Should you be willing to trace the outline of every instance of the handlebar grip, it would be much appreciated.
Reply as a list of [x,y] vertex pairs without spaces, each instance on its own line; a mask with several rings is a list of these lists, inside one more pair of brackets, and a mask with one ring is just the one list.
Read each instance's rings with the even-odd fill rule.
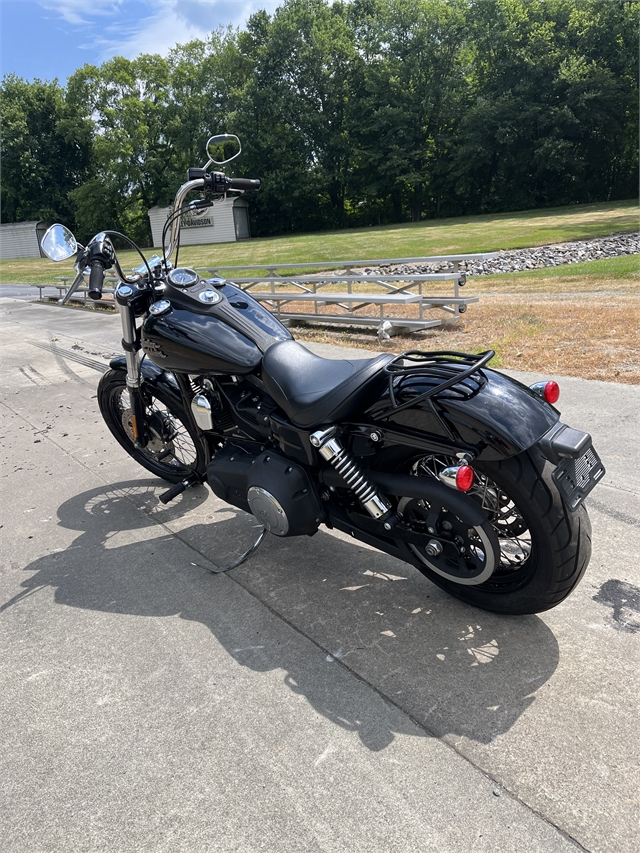
[[259,179],[233,178],[229,179],[228,188],[230,189],[250,191],[256,191],[260,189],[261,183]]
[[102,298],[102,292],[104,280],[104,267],[100,261],[94,260],[91,265],[88,295],[93,300],[98,300]]

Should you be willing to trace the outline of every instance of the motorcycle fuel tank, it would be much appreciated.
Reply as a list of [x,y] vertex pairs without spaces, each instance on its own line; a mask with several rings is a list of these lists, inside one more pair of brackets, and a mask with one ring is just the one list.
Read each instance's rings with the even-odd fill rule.
[[184,289],[168,286],[162,303],[168,306],[159,313],[153,313],[153,305],[142,327],[141,343],[143,351],[150,360],[165,370],[192,373],[246,374],[252,372],[260,365],[264,351],[275,341],[289,339],[291,335],[272,314],[240,289],[228,284],[214,288],[201,279],[194,286]]

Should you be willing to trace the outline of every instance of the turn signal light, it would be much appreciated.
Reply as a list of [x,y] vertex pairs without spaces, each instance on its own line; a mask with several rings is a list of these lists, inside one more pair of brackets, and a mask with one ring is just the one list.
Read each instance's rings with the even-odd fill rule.
[[463,492],[468,492],[472,487],[475,481],[475,475],[472,467],[466,463],[461,465],[445,468],[439,474],[439,479],[448,486]]
[[545,385],[543,396],[546,402],[552,404],[556,403],[559,398],[560,394],[559,385],[554,381],[548,381]]
[[473,486],[475,479],[473,468],[469,465],[463,465],[458,468],[456,474],[455,481],[457,489],[463,492],[468,492]]
[[534,383],[533,385],[529,386],[531,390],[550,404],[554,404],[558,401],[560,394],[560,389],[558,383],[552,381]]

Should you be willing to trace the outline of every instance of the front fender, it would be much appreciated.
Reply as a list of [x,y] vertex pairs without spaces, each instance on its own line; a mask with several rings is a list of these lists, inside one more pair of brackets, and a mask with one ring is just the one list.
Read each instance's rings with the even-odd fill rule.
[[[438,438],[460,443],[475,448],[479,459],[493,461],[517,455],[539,441],[559,420],[559,412],[523,384],[494,370],[484,368],[483,381],[476,384],[475,390],[461,394],[452,389],[430,399],[418,400],[419,396],[433,388],[434,380],[419,376],[403,383],[401,403],[414,396],[418,399],[416,405],[396,412],[392,410],[377,422],[409,435]],[[368,413],[372,415],[389,407],[388,392]]]
[[[173,374],[166,372],[144,357],[141,362],[140,369],[141,378],[147,383],[152,386],[160,389],[173,398],[181,407],[184,406],[181,393],[178,385]],[[110,359],[110,369],[122,371],[126,374],[127,370],[126,358],[123,354]]]

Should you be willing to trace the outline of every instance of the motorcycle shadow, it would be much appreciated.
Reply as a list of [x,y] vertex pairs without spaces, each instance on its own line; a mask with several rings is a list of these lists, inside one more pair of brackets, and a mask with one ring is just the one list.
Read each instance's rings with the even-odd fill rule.
[[[195,559],[186,566],[181,539],[222,566],[228,553],[236,555],[251,543],[258,526],[253,518],[218,501],[205,489],[193,489],[166,507],[156,501],[164,487],[156,480],[136,480],[85,492],[63,503],[58,510],[59,525],[82,532],[65,551],[40,558],[25,568],[31,575],[22,585],[24,590],[1,609],[5,609],[40,587],[54,587],[56,604],[102,612],[155,617],[177,616],[204,624],[235,661],[257,673],[283,669],[285,684],[336,725],[356,732],[367,747],[377,752],[391,743],[396,732],[419,732],[409,718],[369,702],[354,700],[353,692],[337,688],[340,679],[321,679],[298,642],[263,643],[255,637],[273,630],[273,611],[325,651],[327,668],[344,665],[434,735],[452,741],[464,738],[486,744],[508,731],[534,702],[536,693],[558,667],[559,646],[552,632],[539,617],[501,617],[463,605],[442,592],[411,567],[349,539],[320,531],[313,537],[282,539],[271,536],[249,561],[231,573],[233,580],[269,607],[268,611],[251,600],[251,619],[232,617],[221,593],[224,576],[211,576]],[[205,522],[188,525],[191,516]]]

